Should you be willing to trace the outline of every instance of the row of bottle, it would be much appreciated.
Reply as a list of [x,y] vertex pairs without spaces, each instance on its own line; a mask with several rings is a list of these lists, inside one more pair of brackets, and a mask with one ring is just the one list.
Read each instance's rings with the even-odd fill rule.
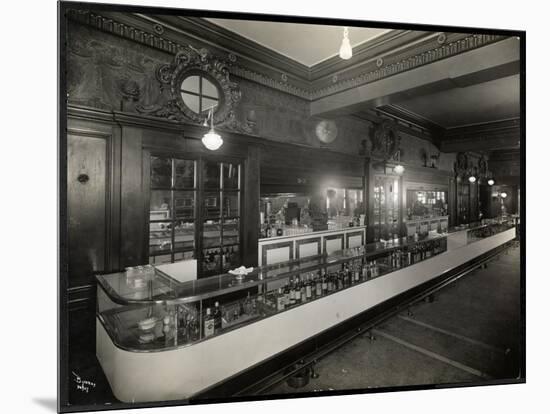
[[219,306],[219,302],[215,302],[215,305],[212,311],[210,307],[206,308],[205,315],[203,321],[203,336],[206,337],[211,336],[220,331],[222,327],[222,314],[221,310]]
[[206,271],[219,269],[221,263],[222,269],[229,269],[231,266],[236,265],[240,262],[240,260],[237,246],[226,247],[220,248],[216,248],[208,249],[204,250],[203,257],[203,266]]
[[230,309],[219,306],[219,302],[215,302],[214,308],[206,308],[203,323],[203,336],[208,337],[218,333],[221,331],[223,325],[221,320],[225,320],[226,323],[230,323],[239,319],[245,316],[255,316],[258,312],[258,306],[256,298],[252,298],[249,291],[245,299],[232,304]]
[[314,273],[310,273],[292,278],[286,285],[278,289],[276,296],[277,310],[279,311],[283,310],[287,307],[302,303],[348,287],[379,275],[380,270],[378,264],[374,261],[362,263],[358,261],[351,264],[346,263],[344,268],[339,271],[326,274],[325,271]]
[[388,265],[392,268],[399,268],[412,265],[441,253],[445,251],[445,244],[440,241],[433,241],[420,244],[410,248],[406,247],[402,249],[394,250],[388,257]]

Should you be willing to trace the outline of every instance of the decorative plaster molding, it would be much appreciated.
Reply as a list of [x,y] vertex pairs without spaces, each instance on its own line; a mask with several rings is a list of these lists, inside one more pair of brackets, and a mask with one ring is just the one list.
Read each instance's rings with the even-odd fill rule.
[[[272,77],[246,68],[241,65],[232,65],[230,70],[232,74],[307,100],[315,100],[345,90],[373,82],[443,59],[505,39],[505,36],[486,34],[470,34],[452,41],[447,34],[444,41],[440,43],[443,38],[441,35],[433,41],[429,49],[415,54],[414,46],[411,51],[412,55],[408,56],[402,51],[386,55],[382,60],[382,66],[376,67],[377,59],[372,62],[367,62],[365,66],[370,68],[355,76],[346,78],[345,73],[339,72],[337,81],[326,86],[310,90],[298,87],[289,82],[291,76],[287,76],[287,81],[273,79]],[[91,12],[87,10],[69,10],[68,15],[71,19],[91,26],[99,30],[123,37],[169,53],[175,54],[185,46],[162,37],[164,30],[151,26],[151,33]],[[393,61],[399,56],[398,61]],[[331,74],[329,80],[333,79]]]
[[230,129],[248,133],[253,132],[247,123],[241,125],[237,120],[234,112],[241,98],[241,92],[237,84],[229,78],[229,63],[213,55],[205,48],[197,49],[190,45],[180,49],[176,54],[172,63],[159,66],[156,72],[157,78],[162,88],[168,86],[169,88],[170,99],[162,105],[143,106],[138,104],[135,110],[145,114],[198,124],[202,124],[207,119],[204,115],[196,113],[187,106],[181,96],[181,84],[189,76],[201,74],[210,78],[221,93],[219,104],[214,112],[214,123]]
[[[345,79],[341,76],[338,83],[322,88],[310,91],[309,100],[315,100],[352,88],[377,81],[388,77],[420,67],[424,65],[472,50],[504,39],[504,36],[492,35],[485,34],[481,35],[471,34],[459,40],[440,45],[436,42],[437,46],[432,49],[423,52],[400,60],[396,62],[389,63],[390,59],[387,57],[382,60],[382,67],[364,72],[354,77]],[[381,62],[377,59],[376,66]]]

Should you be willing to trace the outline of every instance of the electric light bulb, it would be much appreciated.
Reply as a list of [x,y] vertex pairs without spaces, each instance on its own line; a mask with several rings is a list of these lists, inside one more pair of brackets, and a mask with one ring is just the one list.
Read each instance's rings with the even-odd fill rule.
[[216,133],[212,128],[208,133],[203,136],[202,141],[206,148],[210,150],[215,150],[219,149],[222,145],[223,144],[223,140],[220,135]]
[[351,58],[352,56],[352,49],[348,36],[348,27],[344,28],[344,33],[342,43],[340,48],[339,55],[342,59],[347,60]]

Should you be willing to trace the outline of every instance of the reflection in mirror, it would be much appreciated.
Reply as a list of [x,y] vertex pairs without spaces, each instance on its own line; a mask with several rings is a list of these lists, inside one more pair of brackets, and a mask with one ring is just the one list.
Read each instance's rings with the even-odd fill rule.
[[410,220],[443,216],[447,215],[447,192],[444,191],[407,190],[406,199],[407,213],[407,219]]

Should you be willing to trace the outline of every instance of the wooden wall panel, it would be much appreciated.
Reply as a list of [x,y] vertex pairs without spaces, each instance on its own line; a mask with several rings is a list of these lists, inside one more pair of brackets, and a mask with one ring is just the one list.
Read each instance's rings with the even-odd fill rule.
[[67,151],[67,192],[68,234],[68,253],[69,287],[76,287],[93,283],[93,276],[95,272],[105,271],[108,266],[108,259],[109,253],[107,244],[108,228],[108,172],[107,168],[109,161],[108,149],[111,136],[93,132],[70,130],[68,134]]

